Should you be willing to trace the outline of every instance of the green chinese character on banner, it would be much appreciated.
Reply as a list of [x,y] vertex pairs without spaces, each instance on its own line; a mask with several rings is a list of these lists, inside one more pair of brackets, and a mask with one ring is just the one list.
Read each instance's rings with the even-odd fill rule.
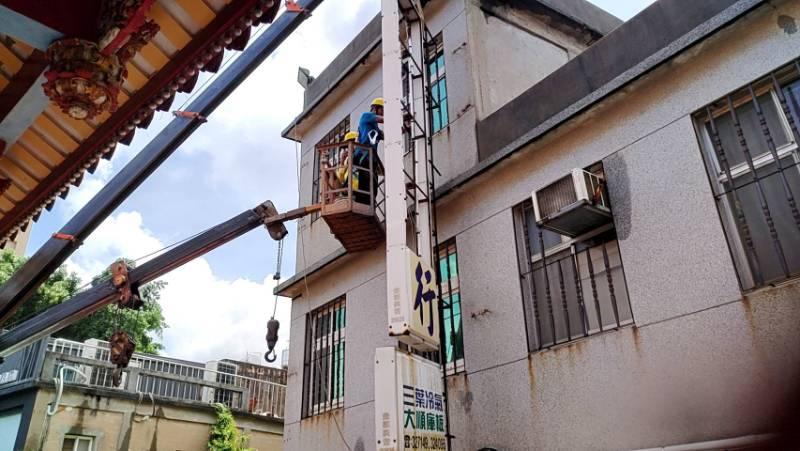
[[432,413],[428,413],[427,418],[426,429],[432,431],[436,431],[437,429],[437,422],[436,417],[437,416]]
[[417,428],[416,427],[414,423],[414,411],[409,409],[404,410],[405,417],[404,424],[404,428],[408,428],[410,422],[412,430],[413,429]]
[[445,431],[444,422],[444,416],[442,415],[437,415],[436,418],[436,430],[440,432],[444,432]]
[[417,429],[424,430],[426,429],[426,423],[425,412],[421,411],[417,411],[416,413],[416,417]]

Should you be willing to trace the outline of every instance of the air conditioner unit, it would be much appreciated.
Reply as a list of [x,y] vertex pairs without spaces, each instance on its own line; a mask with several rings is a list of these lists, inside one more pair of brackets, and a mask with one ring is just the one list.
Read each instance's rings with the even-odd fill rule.
[[582,169],[573,169],[570,174],[533,193],[533,202],[536,222],[541,228],[574,238],[613,221],[604,178]]

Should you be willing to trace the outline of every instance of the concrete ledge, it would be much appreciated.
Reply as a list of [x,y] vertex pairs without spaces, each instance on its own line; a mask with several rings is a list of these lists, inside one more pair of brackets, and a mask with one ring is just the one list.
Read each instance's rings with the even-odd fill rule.
[[620,19],[604,10],[585,0],[481,0],[485,3],[506,3],[516,8],[527,9],[538,12],[548,13],[549,10],[578,25],[587,29],[599,37],[608,34],[624,22]]
[[359,33],[314,80],[306,89],[304,103],[304,110],[280,134],[287,139],[294,140],[294,128],[308,117],[319,104],[345,79],[352,74],[355,70],[371,53],[379,48],[381,41],[381,17],[379,13]]
[[346,250],[342,247],[324,257],[315,263],[285,281],[274,288],[273,293],[285,297],[296,298],[300,296],[303,288],[298,286],[304,279],[312,276],[321,270],[347,255]]
[[[68,384],[64,386],[64,392],[79,392],[85,395],[139,401],[139,395],[128,391]],[[165,405],[179,408],[196,409],[200,409],[208,412],[214,414],[215,410],[211,404],[203,402],[195,402],[179,400],[153,395],[158,405]],[[280,418],[254,414],[237,410],[231,410],[232,414],[238,418],[248,418],[259,421],[280,425],[284,425],[284,420]],[[40,381],[35,384],[35,387],[55,390],[55,384],[51,382]],[[149,397],[145,394],[141,403],[149,405]]]
[[439,188],[437,197],[443,197],[472,178],[480,174],[523,147],[680,53],[734,22],[752,9],[763,4],[764,0],[660,0],[624,24],[537,84],[479,123],[477,128],[480,163]]

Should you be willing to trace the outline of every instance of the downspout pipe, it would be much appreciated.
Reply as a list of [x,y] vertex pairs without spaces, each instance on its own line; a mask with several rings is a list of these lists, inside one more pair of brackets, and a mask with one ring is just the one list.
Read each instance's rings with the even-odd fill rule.
[[765,445],[778,438],[776,434],[757,434],[717,440],[682,444],[635,450],[638,451],[700,451],[714,449],[737,449],[760,445]]

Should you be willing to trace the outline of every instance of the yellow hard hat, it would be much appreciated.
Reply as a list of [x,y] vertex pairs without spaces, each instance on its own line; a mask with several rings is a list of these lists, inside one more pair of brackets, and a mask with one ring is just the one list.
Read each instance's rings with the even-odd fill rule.
[[358,136],[358,132],[354,131],[350,131],[345,135],[344,140],[345,142],[353,140],[357,140],[359,135]]
[[376,98],[372,101],[371,106],[377,106],[384,107],[385,102],[383,98],[379,97],[380,98]]

